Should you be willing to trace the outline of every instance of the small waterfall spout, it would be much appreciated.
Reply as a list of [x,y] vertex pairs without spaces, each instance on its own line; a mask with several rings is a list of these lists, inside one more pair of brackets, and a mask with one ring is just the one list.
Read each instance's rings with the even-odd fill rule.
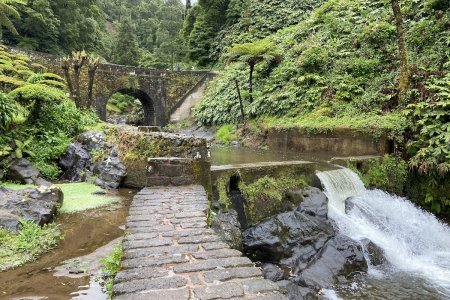
[[333,213],[345,213],[345,200],[351,197],[358,195],[366,190],[363,183],[356,173],[348,169],[344,168],[342,169],[324,172],[318,172],[317,175],[322,183],[325,189],[325,193],[329,200],[329,211]]
[[[367,190],[357,174],[348,169],[341,169],[327,172],[318,172],[317,175],[321,181],[329,200],[328,206],[330,218],[336,222],[340,232],[356,240],[368,239],[381,248],[388,263],[384,270],[388,267],[390,273],[402,272],[425,280],[435,287],[437,292],[445,299],[450,299],[450,227],[442,223],[433,215],[418,208],[408,200],[397,196],[388,194],[380,190]],[[346,208],[346,202],[351,205]]]

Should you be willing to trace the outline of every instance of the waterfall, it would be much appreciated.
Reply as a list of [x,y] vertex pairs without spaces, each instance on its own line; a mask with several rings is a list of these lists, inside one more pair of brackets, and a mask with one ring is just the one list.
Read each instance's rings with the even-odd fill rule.
[[[418,208],[407,199],[388,194],[380,190],[367,190],[357,174],[348,169],[343,168],[338,170],[316,173],[321,181],[328,199],[329,217],[335,221],[340,232],[356,240],[368,239],[382,249],[389,266],[389,272],[404,272],[427,281],[445,298],[450,298],[450,228],[441,222],[433,215]],[[346,208],[346,200],[351,196],[350,203]]]

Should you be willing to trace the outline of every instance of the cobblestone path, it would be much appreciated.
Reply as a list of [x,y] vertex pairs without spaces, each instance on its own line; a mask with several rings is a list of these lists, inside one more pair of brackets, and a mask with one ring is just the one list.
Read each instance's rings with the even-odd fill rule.
[[114,290],[115,299],[149,300],[154,299],[169,300],[198,299],[288,299],[278,292],[278,286],[271,281],[263,279],[261,271],[247,258],[242,256],[241,252],[229,248],[212,230],[207,228],[206,218],[208,207],[206,194],[202,186],[147,188],[136,194],[131,205],[127,225],[127,231],[123,244],[124,253],[121,270],[115,279]]

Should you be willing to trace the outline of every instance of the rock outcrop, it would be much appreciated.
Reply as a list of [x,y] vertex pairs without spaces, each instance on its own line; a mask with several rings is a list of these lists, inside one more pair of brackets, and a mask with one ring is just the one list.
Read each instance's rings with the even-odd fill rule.
[[26,184],[34,184],[40,186],[51,186],[51,183],[47,181],[42,178],[40,173],[31,163],[31,162],[26,159],[22,158],[23,159],[16,159],[9,165],[7,175],[7,179],[18,182]]
[[98,174],[98,178],[96,179],[95,184],[105,189],[116,189],[120,187],[126,175],[126,167],[122,163],[120,159],[116,156],[109,156],[99,164],[96,169]]
[[227,212],[219,212],[214,218],[212,224],[212,228],[231,248],[242,251],[243,248],[242,241],[241,225],[238,219],[238,214],[235,210],[231,210]]
[[20,220],[24,220],[33,222],[37,224],[42,225],[52,222],[58,208],[62,206],[63,200],[63,196],[62,191],[56,186],[46,187],[42,186],[38,188],[29,188],[18,191],[0,187],[0,227],[13,232],[18,232],[20,229]]
[[[278,214],[242,232],[244,249],[253,258],[264,263],[263,266],[265,278],[277,282],[282,289],[288,294],[291,299],[317,299],[317,292],[323,288],[328,288],[335,284],[340,283],[352,277],[355,273],[367,271],[368,265],[364,255],[362,245],[346,236],[338,234],[332,221],[327,218],[327,197],[317,188],[308,187],[301,192],[297,191],[291,196],[303,198],[295,210]],[[373,255],[379,257],[381,253],[368,241],[367,248],[371,247]],[[290,272],[281,272],[286,269]],[[280,268],[273,264],[277,264]]]
[[62,156],[59,161],[59,165],[63,172],[61,179],[73,182],[79,181],[83,181],[92,176],[93,167],[93,163],[91,161],[91,156],[89,152],[83,145],[79,144],[71,144],[68,149],[65,155]]
[[[103,131],[89,131],[79,135],[77,138],[78,143],[74,143],[70,145],[65,155],[60,158],[59,165],[63,171],[61,179],[73,182],[81,181],[85,181],[94,176],[98,176],[94,183],[105,189],[118,189],[122,184],[126,175],[126,168],[118,157],[116,148],[106,142],[106,137]],[[94,157],[94,151],[97,151],[105,157]]]

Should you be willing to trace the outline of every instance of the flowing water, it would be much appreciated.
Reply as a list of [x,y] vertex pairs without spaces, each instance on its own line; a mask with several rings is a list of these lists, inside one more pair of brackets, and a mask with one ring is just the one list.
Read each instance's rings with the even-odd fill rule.
[[[368,239],[382,249],[386,260],[381,266],[370,266],[367,277],[357,279],[349,286],[340,286],[334,287],[338,297],[345,299],[450,299],[450,230],[449,226],[441,222],[433,215],[418,208],[407,199],[388,194],[379,190],[367,190],[357,174],[347,169],[316,173],[323,185],[329,200],[329,217],[335,221],[341,233],[359,241]],[[345,201],[351,197],[347,205]]]

